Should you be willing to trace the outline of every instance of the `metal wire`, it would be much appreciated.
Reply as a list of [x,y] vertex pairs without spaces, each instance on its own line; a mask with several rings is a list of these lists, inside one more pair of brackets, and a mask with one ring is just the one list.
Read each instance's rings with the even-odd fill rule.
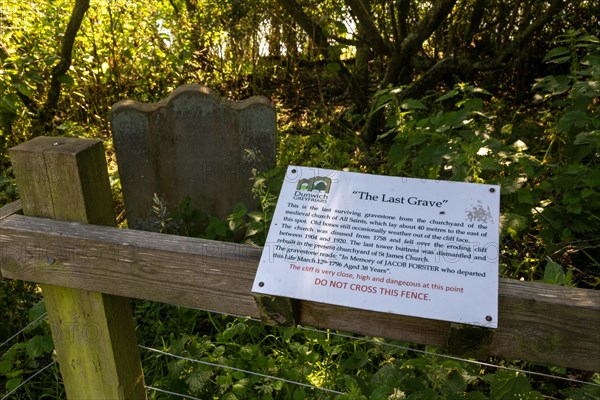
[[357,337],[349,334],[345,334],[332,331],[326,331],[314,328],[298,326],[299,329],[310,331],[318,332],[335,336],[347,338],[395,348],[432,356],[468,363],[475,364],[482,366],[505,370],[555,379],[598,387],[600,387],[600,384],[569,378],[532,371],[528,371],[517,368],[507,367],[489,363],[442,354],[430,352],[425,350],[416,349],[409,347],[362,337]]
[[53,361],[32,375],[22,382],[15,388],[4,396],[0,400],[4,400],[8,398],[11,394],[15,393],[16,391],[38,375],[39,374],[47,369],[56,363],[56,360],[53,360]]
[[182,394],[162,389],[149,386],[145,386],[145,389],[150,390],[151,390],[167,394],[178,396],[186,399],[195,400],[203,400],[198,398],[187,395]]
[[38,322],[41,319],[46,317],[47,313],[45,312],[39,316],[19,331],[12,336],[6,340],[1,344],[0,343],[0,347],[2,347],[18,336],[26,330],[31,326]]
[[[299,325],[296,329],[321,333],[330,335],[364,342],[403,350],[461,362],[475,364],[480,366],[522,373],[527,375],[531,375],[585,385],[600,387],[600,384],[533,371],[528,371],[518,368],[502,366],[490,363],[443,354],[435,353],[428,351],[363,337],[359,337],[349,334],[340,333],[335,331],[318,329]],[[139,345],[140,348],[161,354],[193,362],[220,368],[233,370],[265,378],[282,381],[292,384],[337,394],[344,394],[344,393],[303,383],[263,374],[214,363],[179,356],[159,350]],[[43,313],[19,331],[3,342],[0,347],[4,346],[40,320],[47,317],[47,313]],[[55,363],[54,361],[38,371],[23,382],[0,400],[4,400],[34,377]],[[153,390],[183,397],[194,400],[202,400],[196,398],[181,394],[166,391],[166,390],[147,386],[147,389]],[[259,318],[245,317],[237,315],[225,314],[237,318],[242,318],[257,322],[261,322]]]
[[227,369],[265,378],[284,382],[313,389],[341,395],[345,394],[345,393],[304,383],[290,380],[287,379],[246,370],[238,368],[215,363],[208,362],[181,356],[170,353],[141,345],[137,345],[141,348],[145,350],[154,352],[163,355],[169,356],[183,360],[219,368]]
[[[441,354],[413,348],[406,346],[402,346],[382,341],[340,333],[333,331],[314,328],[297,325],[297,329],[322,333],[345,338],[396,348],[436,357],[449,359],[462,362],[474,364],[487,367],[522,373],[528,375],[532,375],[592,386],[600,388],[600,384],[593,383],[570,378],[557,376],[534,371],[529,371],[517,368],[498,365],[470,359],[466,359],[455,356]],[[260,319],[252,317],[247,317],[219,312],[216,314],[228,315],[237,318],[241,318],[252,321],[262,323]],[[200,311],[207,311],[197,308],[193,308]]]

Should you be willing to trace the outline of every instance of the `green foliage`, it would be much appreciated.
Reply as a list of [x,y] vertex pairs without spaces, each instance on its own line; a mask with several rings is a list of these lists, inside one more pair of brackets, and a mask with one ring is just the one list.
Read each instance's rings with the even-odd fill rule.
[[553,259],[548,258],[544,271],[542,282],[554,284],[567,285],[573,285],[573,270],[569,269],[566,273],[560,265],[552,260]]
[[[304,65],[297,61],[322,60],[318,48],[270,1],[160,1],[149,2],[103,1],[91,5],[76,41],[73,66],[68,74],[60,77],[64,90],[51,134],[104,138],[115,177],[107,114],[112,104],[124,98],[155,102],[184,82],[204,82],[232,99],[257,93],[272,95],[278,107],[278,160],[280,167],[255,178],[254,189],[261,206],[254,211],[239,203],[224,221],[192,209],[190,200],[169,208],[158,196],[154,201],[157,231],[260,245],[265,242],[285,166],[292,164],[437,179],[495,183],[502,185],[502,275],[557,284],[598,288],[599,186],[598,154],[600,150],[600,60],[598,38],[582,32],[548,33],[539,40],[546,43],[556,35],[555,46],[545,57],[548,75],[536,80],[534,102],[516,105],[475,80],[419,99],[398,99],[401,88],[389,87],[376,93],[377,105],[386,112],[386,129],[379,142],[366,147],[359,131],[363,110],[351,114],[348,100],[334,83],[354,55],[353,46],[337,43],[329,50],[343,61]],[[262,326],[259,322],[138,300],[134,305],[140,343],[185,357],[235,368],[227,369],[143,351],[146,384],[202,398],[302,399],[315,398],[364,399],[538,399],[543,395],[549,398],[599,399],[598,387],[546,383],[519,373],[482,367],[407,350],[408,344],[391,342],[402,347],[388,347],[383,339],[353,340],[328,332]],[[64,32],[72,1],[7,1],[0,6],[0,43],[5,51],[0,58],[0,203],[15,199],[16,192],[6,149],[30,138],[37,111],[45,100],[52,67],[59,61],[60,34]],[[40,321],[0,352],[0,387],[8,391],[52,359],[48,323]],[[33,284],[1,280],[0,285],[0,343],[44,310]],[[309,1],[302,4],[328,35],[343,38],[354,28],[345,22],[348,6],[337,1]],[[16,393],[14,398],[64,398],[55,366]],[[457,34],[442,28],[424,48],[425,55],[450,51]],[[401,34],[391,27],[385,2],[371,3],[376,22],[389,35]],[[238,369],[280,377],[345,393],[339,396],[247,373]],[[406,21],[416,24],[429,5],[417,3]],[[577,372],[560,369],[534,367],[566,377]],[[370,64],[376,78],[384,68],[378,60]],[[458,12],[454,14],[465,27],[471,14]],[[150,398],[165,398],[160,393],[148,391]],[[600,384],[598,374],[585,378]],[[498,19],[492,12],[488,16],[495,25]],[[273,50],[264,58],[264,45]],[[542,70],[537,64],[528,73]]]
[[153,200],[153,211],[155,218],[155,228],[159,232],[224,241],[240,241],[245,244],[264,245],[274,210],[284,174],[284,170],[280,168],[275,168],[254,177],[252,192],[259,201],[259,209],[250,211],[243,203],[236,204],[231,214],[224,221],[192,207],[190,198],[186,198],[183,202],[170,211],[164,201],[155,194]]
[[560,75],[554,79],[562,82],[559,88],[552,84],[553,77],[546,77],[538,80],[535,87],[552,107],[559,110],[558,117],[548,117],[556,125],[550,129],[552,140],[542,161],[550,167],[553,175],[539,185],[542,192],[541,199],[546,200],[539,209],[539,216],[549,223],[541,229],[541,234],[546,241],[558,240],[571,241],[579,239],[583,235],[598,236],[593,233],[599,222],[597,211],[600,207],[597,193],[600,175],[598,156],[600,152],[600,106],[597,100],[600,95],[600,42],[597,37],[576,32],[571,32],[558,38],[558,43],[569,45],[553,49],[546,57],[547,62],[557,64],[569,63],[569,75]]
[[7,169],[4,175],[0,174],[0,204],[6,204],[13,201],[17,199],[17,189],[16,184],[12,175],[12,170]]
[[[150,352],[143,352],[146,383],[151,386],[202,398],[277,399],[410,399],[470,399],[474,400],[543,399],[541,392],[533,389],[531,380],[525,375],[508,370],[485,370],[479,365],[438,357],[434,348],[427,348],[430,354],[424,356],[412,352],[410,344],[395,342],[387,343],[381,339],[351,340],[331,332],[297,328],[276,328],[264,326],[260,322],[144,302],[138,306],[136,313],[146,345],[183,357],[178,359]],[[562,389],[561,396],[583,399],[597,391],[594,387],[584,388]],[[332,394],[266,377],[271,376],[338,391],[344,395]],[[558,388],[545,389],[545,395],[558,395]],[[150,399],[158,394],[150,391]],[[197,364],[188,359],[201,360]],[[162,310],[160,315],[155,315],[156,310]]]
[[531,386],[529,380],[524,375],[508,371],[500,371],[495,374],[487,376],[486,380],[490,382],[490,398],[496,400],[506,400],[519,398],[531,400],[542,400],[543,396],[539,392],[531,390]]
[[[12,339],[13,344],[6,342],[7,349],[2,349],[3,353],[0,357],[0,387],[7,393],[17,388],[22,382],[47,365],[52,361],[54,347],[48,322],[43,318],[45,311],[43,301],[39,301],[28,310],[28,328],[23,330],[20,337]],[[64,393],[61,383],[56,377],[57,367],[53,366],[27,383],[26,387],[13,395],[15,399],[26,398],[24,399],[49,397],[60,398]],[[0,341],[5,342],[5,337],[0,335]],[[5,328],[14,329],[15,325],[10,325]]]
[[51,69],[59,60],[59,50],[56,39],[56,32],[64,31],[66,20],[61,12],[67,5],[65,1],[45,2],[38,4],[37,12],[31,12],[31,4],[10,0],[2,3],[0,7],[0,200],[1,204],[16,199],[16,190],[13,180],[12,172],[9,168],[8,149],[30,138],[32,124],[42,102],[45,84],[49,82]]
[[[522,110],[516,110],[509,123],[504,113],[507,107],[488,93],[470,84],[459,84],[440,97],[400,101],[394,97],[399,90],[392,88],[378,92],[380,107],[386,109],[388,130],[383,136],[394,135],[395,139],[389,153],[389,169],[392,174],[433,179],[443,179],[501,184],[502,190],[503,269],[507,276],[541,280],[563,284],[572,284],[574,272],[580,275],[577,280],[593,287],[598,285],[600,197],[597,190],[600,184],[599,147],[600,46],[597,37],[576,32],[558,37],[557,44],[567,44],[550,51],[546,57],[548,63],[568,65],[568,74],[540,78],[535,85],[537,104],[547,104],[549,108],[539,112],[540,123],[521,119]],[[511,253],[523,239],[528,241],[528,253],[519,252],[520,261]],[[548,259],[545,270],[542,265]]]
[[[484,99],[490,94],[472,85],[459,84],[452,90],[435,100],[429,106],[418,100],[407,100],[395,105],[395,112],[390,113],[387,123],[389,129],[388,134],[396,132],[396,139],[389,152],[390,169],[393,174],[433,179],[448,179],[464,181],[482,182],[485,177],[482,166],[477,163],[481,153],[489,151],[488,146],[497,146],[497,143],[488,139],[491,127],[488,120],[493,116],[483,113]],[[396,91],[392,88],[388,93],[393,95]]]
[[0,279],[0,305],[1,317],[3,322],[0,326],[0,343],[8,339],[10,335],[16,331],[15,327],[25,326],[27,322],[27,316],[30,308],[40,300],[40,294],[35,292],[35,285],[31,283],[22,281],[16,281],[5,279]]

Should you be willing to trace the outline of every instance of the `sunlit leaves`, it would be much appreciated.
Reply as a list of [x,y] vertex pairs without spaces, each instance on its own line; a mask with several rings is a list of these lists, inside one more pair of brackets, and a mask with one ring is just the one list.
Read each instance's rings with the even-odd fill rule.
[[357,369],[361,368],[369,361],[369,357],[367,353],[361,351],[354,353],[348,358],[343,361],[341,365],[345,368],[350,369]]
[[[490,102],[469,84],[459,84],[432,100],[425,101],[425,105],[436,112],[423,113],[413,110],[407,114],[398,113],[387,118],[394,121],[395,141],[389,152],[390,171],[395,174],[417,177],[428,177],[498,183],[501,187],[503,210],[500,221],[504,238],[511,240],[526,239],[528,250],[555,257],[562,243],[587,243],[597,230],[600,201],[596,195],[600,172],[597,162],[600,148],[598,97],[600,93],[597,76],[600,59],[596,55],[600,49],[595,38],[576,33],[560,39],[565,43],[548,53],[546,60],[558,65],[567,63],[568,73],[551,75],[538,79],[533,88],[550,110],[540,114],[540,122],[505,120],[500,108],[492,111]],[[393,100],[391,90],[386,99],[390,104]],[[574,244],[572,254],[579,252],[580,247]],[[592,259],[596,259],[598,253],[593,251]],[[533,261],[537,257],[526,257]]]
[[495,374],[486,377],[491,385],[490,400],[511,400],[515,399],[534,400],[543,400],[544,397],[538,392],[532,391],[530,383],[526,376],[510,371],[500,371]]
[[200,394],[202,389],[207,383],[213,374],[212,370],[208,367],[204,366],[199,366],[192,371],[185,379],[185,383],[188,385],[190,392],[196,394]]
[[557,284],[561,285],[566,284],[572,284],[572,278],[573,272],[570,268],[566,273],[561,265],[552,260],[553,259],[548,258],[544,270],[544,276],[543,274],[542,282],[553,284]]
[[552,75],[536,79],[536,83],[533,88],[545,92],[552,95],[558,95],[566,92],[571,88],[570,81],[569,77],[565,75]]
[[500,226],[503,233],[509,235],[514,238],[518,238],[519,234],[523,231],[529,227],[530,221],[525,216],[514,213],[507,212],[500,215]]
[[570,60],[571,58],[571,51],[566,47],[556,47],[547,53],[543,59],[543,60],[551,63],[560,64]]
[[0,106],[4,106],[6,110],[12,112],[12,113],[16,113],[18,109],[18,104],[19,100],[17,95],[13,93],[9,93],[2,97],[1,101],[3,102]]
[[578,81],[573,84],[571,90],[571,95],[573,99],[581,97],[585,97],[592,98],[600,96],[600,82],[596,80],[590,80],[586,81]]

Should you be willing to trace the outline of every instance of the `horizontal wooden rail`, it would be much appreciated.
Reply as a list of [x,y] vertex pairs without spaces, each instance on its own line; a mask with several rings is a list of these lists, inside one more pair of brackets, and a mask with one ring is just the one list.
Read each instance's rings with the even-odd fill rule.
[[[260,317],[251,289],[262,249],[250,246],[163,234],[13,215],[0,221],[1,269],[4,277],[81,289],[243,316]],[[460,326],[447,322],[394,315],[304,301],[300,301],[298,322],[304,325],[348,331],[360,334],[438,346],[454,354],[482,357],[489,355],[600,372],[600,291],[581,289],[538,283],[501,279],[499,291],[499,321],[497,330]]]
[[[10,203],[3,205],[0,209],[0,221],[14,214],[22,214],[22,208],[21,201],[17,200]],[[3,277],[1,269],[0,270],[0,279],[4,278]],[[1,235],[1,230],[0,233]]]
[[0,221],[5,218],[17,213],[22,213],[22,207],[20,199],[5,205],[0,208]]

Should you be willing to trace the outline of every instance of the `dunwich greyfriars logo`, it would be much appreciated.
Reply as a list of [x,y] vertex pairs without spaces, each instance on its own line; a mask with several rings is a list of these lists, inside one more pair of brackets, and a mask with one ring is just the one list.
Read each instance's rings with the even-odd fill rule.
[[308,191],[313,191],[320,192],[329,193],[331,185],[331,179],[327,177],[323,177],[317,176],[319,177],[300,179],[297,185],[297,190]]
[[326,203],[328,198],[328,194],[331,188],[332,182],[330,178],[318,176],[311,178],[307,178],[299,180],[294,195],[294,200],[306,200],[316,202]]

